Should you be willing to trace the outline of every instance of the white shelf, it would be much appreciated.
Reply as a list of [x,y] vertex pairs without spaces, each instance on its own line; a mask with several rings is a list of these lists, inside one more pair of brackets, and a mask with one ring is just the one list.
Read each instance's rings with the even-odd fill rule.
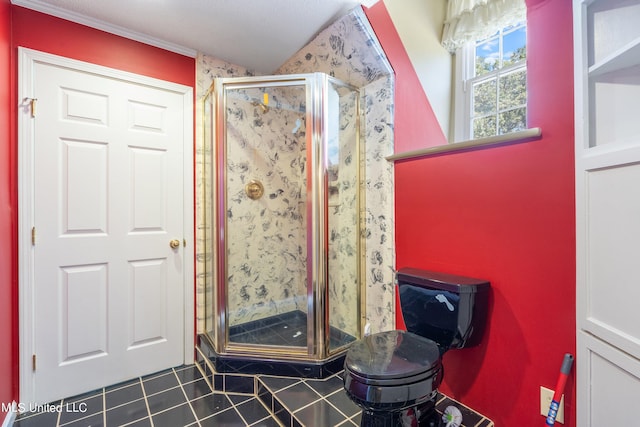
[[637,118],[637,112],[640,108],[640,3],[635,0],[608,0],[589,2],[586,22],[588,34],[586,38],[588,62],[586,65],[589,80],[585,82],[588,93],[586,100],[589,106],[588,133],[589,146],[593,147],[614,144],[620,146],[627,141],[640,140],[640,122]]
[[596,77],[611,72],[619,70],[640,64],[640,37],[607,56],[600,61],[589,67],[589,77]]

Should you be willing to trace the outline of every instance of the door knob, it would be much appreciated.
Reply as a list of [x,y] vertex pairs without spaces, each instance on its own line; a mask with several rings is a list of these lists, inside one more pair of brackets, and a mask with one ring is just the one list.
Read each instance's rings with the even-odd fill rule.
[[179,247],[180,245],[180,241],[176,239],[172,239],[169,244],[172,249],[175,249]]

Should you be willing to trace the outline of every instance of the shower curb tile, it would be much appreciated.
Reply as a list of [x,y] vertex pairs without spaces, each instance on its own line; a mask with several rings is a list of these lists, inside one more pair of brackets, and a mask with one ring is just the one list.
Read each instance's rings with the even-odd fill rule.
[[229,394],[231,395],[227,395],[227,396],[235,406],[238,406],[254,398],[257,398],[257,394]]
[[280,403],[275,397],[273,400],[273,415],[282,422],[286,427],[291,425],[293,415],[287,410],[285,406]]
[[268,408],[271,413],[275,413],[273,402],[273,395],[271,391],[260,381],[258,382],[256,393],[257,398],[261,400],[266,407]]
[[211,359],[205,355],[205,351],[201,347],[203,346],[197,346],[198,353],[202,355],[205,368],[205,373],[207,373],[205,379],[209,379],[208,373],[211,372],[211,380],[209,380],[209,384],[214,392],[215,391],[224,392],[224,375],[217,372],[215,368]]
[[212,381],[213,381],[213,375],[210,377],[206,374],[207,368],[206,362],[205,364],[203,360],[195,360],[195,365],[200,372],[200,375],[201,373],[203,379],[212,391],[215,391],[214,388]]
[[256,385],[255,384],[255,376],[251,375],[246,375],[224,374],[224,391],[228,393],[255,394]]
[[269,376],[258,376],[258,381],[260,382],[268,389],[272,392],[278,392],[302,382],[300,378],[289,377]]
[[224,375],[220,374],[214,374],[213,380],[214,386],[214,391],[218,391],[223,392],[224,390]]
[[296,411],[316,402],[317,401],[322,399],[313,389],[303,382],[302,382],[293,386],[280,391],[274,394],[275,399],[279,400],[285,408],[295,415]]

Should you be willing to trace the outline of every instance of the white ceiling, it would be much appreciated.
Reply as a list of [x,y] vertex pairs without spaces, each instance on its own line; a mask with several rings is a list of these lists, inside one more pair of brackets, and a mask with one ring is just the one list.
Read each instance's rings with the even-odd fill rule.
[[258,72],[271,73],[316,36],[319,32],[341,16],[360,4],[371,5],[378,0],[361,1],[357,0],[12,0],[14,4],[43,12],[190,56],[200,52]]

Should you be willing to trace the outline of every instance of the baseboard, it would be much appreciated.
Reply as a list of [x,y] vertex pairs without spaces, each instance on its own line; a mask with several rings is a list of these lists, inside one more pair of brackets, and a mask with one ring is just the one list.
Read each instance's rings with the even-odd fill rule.
[[11,408],[12,409],[7,412],[4,420],[1,427],[9,427],[13,426],[17,413],[18,408],[17,404],[14,400],[11,404]]

